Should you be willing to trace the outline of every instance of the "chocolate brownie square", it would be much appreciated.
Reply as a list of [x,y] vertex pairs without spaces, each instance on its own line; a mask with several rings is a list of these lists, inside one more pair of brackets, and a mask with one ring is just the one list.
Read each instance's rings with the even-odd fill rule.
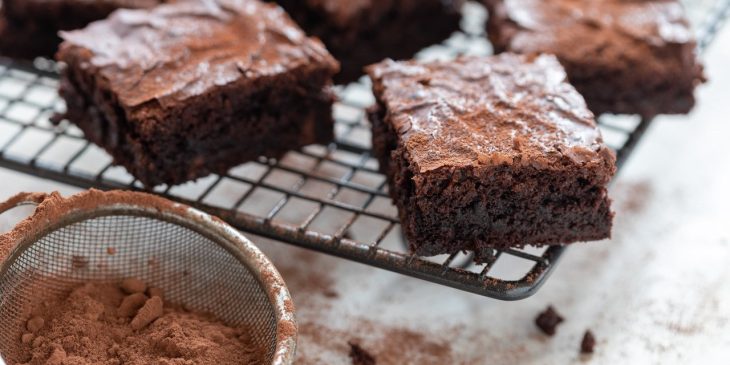
[[371,113],[374,152],[389,182],[390,193],[398,209],[403,229],[413,253],[425,256],[471,250],[478,254],[493,248],[501,249],[529,245],[553,245],[607,238],[610,234],[613,215],[607,195],[607,185],[615,172],[615,155],[604,143],[594,120],[583,99],[567,81],[564,70],[553,55],[528,56],[506,53],[498,56],[460,58],[454,61],[422,63],[386,61],[368,68],[377,102]]
[[459,29],[463,0],[274,0],[288,11],[291,15],[308,33],[321,39],[332,53],[342,64],[342,72],[335,77],[337,83],[345,83],[357,80],[363,73],[363,67],[386,58],[401,59],[410,58],[419,50],[448,38],[453,32]]
[[94,1],[84,0],[2,0],[3,9],[0,15],[0,55],[23,58],[46,57],[53,57],[61,40],[57,34],[59,30],[70,30],[82,28],[94,21],[104,19],[113,11],[122,8],[149,8],[172,0],[98,0]]
[[483,0],[489,9],[488,35],[498,52],[506,51],[525,54],[544,53],[555,54],[566,69],[570,81],[583,96],[594,113],[639,114],[648,117],[659,114],[688,113],[695,103],[693,92],[696,86],[704,81],[701,65],[697,58],[695,40],[682,6],[677,0],[651,0],[639,1],[617,0]]
[[202,2],[194,1],[163,5],[148,10],[118,10],[106,20],[93,23],[83,30],[61,33],[64,40],[57,58],[67,65],[62,71],[61,94],[67,103],[67,118],[84,132],[87,138],[105,149],[145,185],[176,184],[212,173],[223,173],[232,167],[260,156],[279,157],[289,150],[310,144],[331,142],[333,135],[331,78],[338,70],[338,64],[318,40],[307,37],[280,7],[255,0],[215,0]]

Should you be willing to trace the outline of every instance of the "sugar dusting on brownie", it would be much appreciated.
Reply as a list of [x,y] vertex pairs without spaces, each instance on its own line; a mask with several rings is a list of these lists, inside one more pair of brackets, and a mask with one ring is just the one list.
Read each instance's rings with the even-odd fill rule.
[[[555,57],[547,55],[534,57],[504,54],[491,58],[462,58],[455,61],[426,63],[387,61],[369,68],[378,99],[383,101],[393,127],[400,134],[412,160],[421,172],[457,165],[498,165],[504,163],[549,165],[563,156],[579,162],[613,163],[613,155],[604,144],[591,112],[587,108],[581,96],[566,81],[565,73]],[[428,150],[417,149],[418,145],[430,145]],[[533,155],[531,159],[522,159],[527,154]]]

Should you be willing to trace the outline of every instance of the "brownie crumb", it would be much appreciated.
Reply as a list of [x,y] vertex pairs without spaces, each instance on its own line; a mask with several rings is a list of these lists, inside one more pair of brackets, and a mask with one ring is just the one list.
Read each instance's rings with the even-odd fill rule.
[[329,288],[326,288],[322,293],[324,296],[325,297],[330,299],[339,298],[339,293],[333,289]]
[[556,327],[565,319],[559,314],[558,314],[552,306],[548,306],[546,310],[539,314],[535,321],[536,325],[547,335],[552,336],[556,333]]
[[584,335],[581,344],[581,353],[586,354],[592,354],[594,351],[595,344],[596,342],[595,338],[593,334],[590,330],[587,330]]
[[349,356],[352,360],[352,365],[376,365],[376,361],[373,355],[372,355],[362,348],[358,343],[353,341],[349,341],[350,351]]

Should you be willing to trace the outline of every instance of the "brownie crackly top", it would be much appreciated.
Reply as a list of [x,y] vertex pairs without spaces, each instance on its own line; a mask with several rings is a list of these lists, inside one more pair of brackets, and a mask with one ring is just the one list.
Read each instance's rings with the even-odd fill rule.
[[87,66],[96,67],[103,78],[107,79],[111,90],[125,107],[135,107],[154,100],[163,105],[203,94],[216,87],[236,82],[251,82],[283,74],[302,67],[331,69],[336,72],[338,65],[319,41],[306,36],[281,8],[254,0],[212,0],[203,2],[193,1],[160,6],[151,10],[120,10],[111,15],[109,20],[93,23],[84,30],[61,33],[65,41],[61,51],[78,46],[91,52]]
[[369,72],[374,81],[376,93],[393,127],[401,136],[401,140],[415,171],[422,173],[445,167],[484,167],[508,164],[549,168],[564,163],[565,157],[578,164],[595,164],[601,167],[607,181],[612,176],[614,155],[604,144],[591,112],[587,108],[583,99],[566,80],[566,74],[554,56],[544,55],[533,57],[507,53],[489,58],[463,58],[447,62],[434,62],[427,64],[388,61],[371,67]]
[[580,0],[486,0],[487,3],[500,1],[503,5],[499,11],[523,31],[515,33],[511,41],[511,49],[523,52],[538,51],[551,45],[565,46],[564,52],[582,52],[582,45],[586,46],[601,45],[597,40],[585,44],[575,41],[583,37],[590,37],[602,39],[607,42],[612,38],[629,38],[657,46],[694,42],[694,36],[686,19],[681,4],[675,0],[656,0],[648,1],[626,0],[606,0],[600,1]]

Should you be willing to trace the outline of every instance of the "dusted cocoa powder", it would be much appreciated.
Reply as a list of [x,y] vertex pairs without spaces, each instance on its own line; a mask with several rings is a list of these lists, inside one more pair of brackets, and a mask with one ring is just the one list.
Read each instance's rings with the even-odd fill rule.
[[73,288],[65,297],[32,305],[31,315],[20,332],[17,348],[9,353],[9,364],[47,365],[71,365],[102,364],[109,365],[130,364],[191,365],[260,364],[263,351],[252,344],[247,329],[230,327],[210,315],[186,310],[179,306],[165,303],[160,289],[148,288],[146,284],[138,280],[126,280],[121,283],[89,283]]

